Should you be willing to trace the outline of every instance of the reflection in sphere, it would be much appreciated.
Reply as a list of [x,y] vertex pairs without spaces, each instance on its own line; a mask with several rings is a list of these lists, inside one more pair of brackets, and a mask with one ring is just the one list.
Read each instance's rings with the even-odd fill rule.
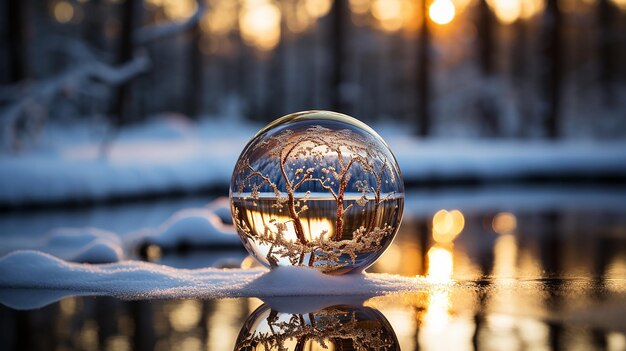
[[237,230],[245,246],[254,258],[267,267],[297,265],[311,266],[325,272],[340,273],[363,270],[374,262],[391,242],[400,224],[404,199],[404,188],[397,162],[385,142],[368,126],[350,116],[324,111],[309,111],[285,116],[273,122],[257,133],[244,149],[235,167],[230,185],[231,210]]
[[284,313],[273,310],[267,305],[262,305],[250,315],[244,323],[237,340],[235,350],[381,350],[400,350],[396,336],[390,324],[379,311],[369,307],[342,305],[329,307],[313,312],[298,314]]

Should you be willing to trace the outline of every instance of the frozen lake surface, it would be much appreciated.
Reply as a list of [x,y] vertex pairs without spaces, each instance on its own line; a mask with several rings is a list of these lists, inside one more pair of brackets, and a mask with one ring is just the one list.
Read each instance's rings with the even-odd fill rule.
[[[568,349],[572,348],[622,350],[626,349],[626,228],[626,191],[619,187],[491,187],[410,192],[407,196],[405,219],[393,245],[366,274],[332,278],[304,269],[278,270],[270,273],[254,264],[239,246],[192,246],[163,242],[163,249],[154,241],[143,254],[124,246],[148,227],[151,233],[164,233],[178,211],[205,207],[210,198],[190,198],[167,201],[79,209],[8,213],[0,216],[0,225],[4,235],[0,249],[5,253],[26,242],[42,242],[55,227],[98,228],[116,237],[123,251],[121,263],[78,265],[31,251],[17,252],[0,260],[0,320],[5,329],[2,340],[7,350],[42,349],[64,347],[86,349],[150,349],[169,348],[231,350],[252,342],[250,332],[267,332],[270,324],[282,322],[299,330],[305,347],[319,347],[310,331],[304,332],[314,323],[334,326],[326,332],[328,345],[354,345],[367,329],[390,349]],[[433,235],[434,219],[441,210],[459,209],[463,219],[460,233],[450,242]],[[274,328],[273,341],[280,340],[288,330]]]

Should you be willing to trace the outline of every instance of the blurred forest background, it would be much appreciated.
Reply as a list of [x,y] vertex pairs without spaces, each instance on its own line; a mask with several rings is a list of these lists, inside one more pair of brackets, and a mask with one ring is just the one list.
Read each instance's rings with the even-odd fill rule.
[[385,122],[407,128],[419,136],[471,137],[621,139],[626,133],[626,0],[163,0],[4,0],[0,26],[0,121],[4,148],[15,148],[21,138],[33,136],[46,122],[71,123],[77,120],[121,126],[144,121],[164,112],[176,112],[194,119],[223,117],[265,122],[291,112],[310,109],[330,109],[349,114],[367,122]]

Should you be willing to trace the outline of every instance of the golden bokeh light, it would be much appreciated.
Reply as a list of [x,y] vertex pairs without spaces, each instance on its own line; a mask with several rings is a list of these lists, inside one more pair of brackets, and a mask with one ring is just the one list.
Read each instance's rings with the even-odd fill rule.
[[473,0],[452,0],[453,4],[454,4],[455,12],[456,13],[458,14],[462,12],[471,4]]
[[249,255],[243,260],[242,261],[240,267],[240,268],[245,269],[249,269],[259,265],[255,258]]
[[449,309],[450,299],[448,291],[434,291],[429,294],[429,299],[427,308],[423,318],[424,325],[424,329],[426,329],[429,334],[436,333],[443,331],[449,323],[450,317]]
[[177,331],[187,331],[197,326],[200,320],[201,316],[201,305],[200,301],[196,300],[181,300],[169,314],[170,323],[173,329]]
[[314,18],[311,17],[305,6],[300,3],[288,3],[284,9],[283,15],[285,16],[285,21],[288,28],[290,32],[295,33],[300,33],[306,31],[314,22]]
[[626,0],[611,0],[611,2],[615,4],[620,10],[625,11],[626,11]]
[[359,15],[363,15],[367,13],[370,9],[371,4],[370,0],[349,0],[349,6],[352,12],[353,12]]
[[275,3],[268,0],[245,0],[241,11],[239,15],[239,24],[242,37],[247,44],[252,45],[261,50],[270,50],[278,45],[281,35],[281,11]]
[[521,16],[522,12],[522,4],[523,0],[488,0],[487,2],[500,22],[504,24],[509,24],[515,22]]
[[67,1],[59,1],[54,4],[53,9],[53,13],[56,20],[60,23],[68,23],[73,19],[74,15],[74,7]]
[[387,248],[385,252],[376,263],[379,267],[381,272],[397,272],[401,270],[404,266],[403,257],[403,249],[397,244],[392,244]]
[[197,9],[197,2],[194,0],[146,0],[147,3],[154,6],[162,8],[165,15],[170,19],[176,20],[180,20],[185,19],[191,16]]
[[523,0],[522,4],[521,13],[521,19],[529,19],[543,11],[545,7],[545,0]]
[[304,7],[309,15],[314,18],[319,18],[324,16],[330,11],[332,4],[332,0],[306,0]]
[[237,3],[229,0],[220,0],[218,1],[213,1],[212,3],[211,10],[207,11],[201,22],[201,26],[204,31],[214,35],[224,35],[236,28],[238,19],[237,12]]
[[507,212],[503,212],[497,214],[492,221],[492,227],[495,232],[499,234],[511,234],[516,230],[517,226],[517,218],[511,213]]
[[439,283],[446,283],[451,282],[453,271],[453,256],[451,251],[442,247],[434,246],[427,252],[428,266],[428,272],[426,277],[428,281]]
[[517,254],[518,250],[516,238],[512,235],[506,234],[497,238],[497,239],[494,245],[494,261],[493,274],[498,278],[511,278],[515,277],[517,270]]
[[440,25],[444,25],[450,23],[454,18],[456,13],[454,4],[449,0],[436,0],[429,6],[428,13],[430,18],[434,22]]
[[463,214],[457,210],[448,211],[442,209],[433,216],[432,231],[433,239],[439,243],[450,243],[460,234],[464,227],[465,222]]
[[375,0],[371,6],[372,15],[378,20],[383,30],[388,31],[395,31],[400,29],[403,23],[402,8],[402,0]]

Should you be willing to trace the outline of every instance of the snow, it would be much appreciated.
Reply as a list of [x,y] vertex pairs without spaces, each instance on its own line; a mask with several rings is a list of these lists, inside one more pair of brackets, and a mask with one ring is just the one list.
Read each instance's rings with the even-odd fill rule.
[[164,223],[156,229],[145,229],[129,235],[127,240],[131,248],[141,244],[152,244],[167,248],[171,248],[181,244],[187,244],[195,247],[212,246],[222,246],[227,245],[240,246],[241,242],[233,226],[224,224],[220,217],[214,213],[211,209],[205,208],[200,208],[196,209],[186,209],[178,211],[173,215]]
[[26,249],[37,250],[63,259],[68,261],[79,262],[101,263],[114,262],[121,260],[124,256],[121,240],[116,234],[100,229],[86,227],[88,228],[57,228],[44,237],[38,240],[34,240],[31,238],[21,238],[4,241],[2,251],[7,252],[13,251],[17,249]]
[[241,242],[233,226],[224,223],[216,213],[224,214],[226,205],[229,211],[228,201],[220,198],[205,207],[179,210],[172,215],[163,223],[155,228],[143,228],[124,235],[93,227],[71,228],[64,227],[53,229],[42,237],[38,237],[38,233],[22,233],[18,235],[5,236],[0,249],[0,255],[19,250],[37,250],[73,262],[82,262],[101,263],[116,262],[132,255],[140,245],[156,245],[162,248],[175,248],[184,244],[194,247],[241,248]]
[[377,295],[402,291],[413,291],[423,289],[427,284],[422,278],[413,278],[387,274],[353,274],[338,276],[327,275],[309,267],[280,267],[270,271],[263,269],[223,269],[209,268],[190,270],[137,261],[125,261],[117,263],[97,265],[71,263],[38,251],[17,251],[0,258],[0,289],[27,289],[64,290],[114,296],[123,298],[196,298],[259,297],[341,295]]
[[[0,158],[0,204],[5,206],[86,201],[96,201],[177,192],[191,193],[212,188],[227,189],[237,157],[247,142],[261,126],[234,119],[208,119],[195,124],[175,116],[166,116],[135,127],[122,130],[108,149],[106,157],[102,156],[101,136],[88,137],[88,127],[77,127],[55,134],[54,128],[42,137],[39,146],[30,151],[15,155],[3,154]],[[626,141],[573,141],[509,140],[499,139],[485,140],[417,139],[404,130],[391,127],[380,128],[381,134],[396,155],[405,180],[409,182],[454,179],[503,179],[539,176],[558,178],[563,177],[626,176]]]

